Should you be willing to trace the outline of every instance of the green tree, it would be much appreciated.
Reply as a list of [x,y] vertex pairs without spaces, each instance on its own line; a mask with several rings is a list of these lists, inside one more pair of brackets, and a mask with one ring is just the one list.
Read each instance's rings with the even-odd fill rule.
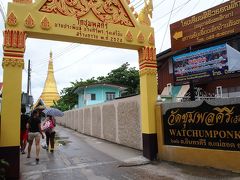
[[125,62],[127,63],[122,64],[119,68],[113,70],[105,77],[104,81],[107,82],[115,84],[117,84],[125,86],[127,88],[125,94],[126,95],[136,94],[139,93],[139,71],[134,68],[136,67],[129,67],[129,63]]
[[77,104],[78,98],[77,94],[74,93],[75,87],[74,85],[73,87],[73,82],[71,87],[64,88],[60,93],[60,98],[56,103],[55,101],[53,107],[60,109],[60,110],[65,111],[71,109]]
[[106,77],[102,76],[96,77],[98,78],[93,77],[84,81],[83,79],[80,79],[80,81],[71,82],[71,86],[63,89],[60,94],[60,99],[56,102],[54,102],[54,106],[52,107],[55,107],[63,111],[65,111],[73,108],[77,103],[78,99],[78,95],[73,92],[79,87],[86,86],[95,83],[110,83],[126,87],[125,93],[124,94],[125,96],[139,93],[139,71],[132,67],[129,67],[129,63],[125,63],[116,69],[113,69]]

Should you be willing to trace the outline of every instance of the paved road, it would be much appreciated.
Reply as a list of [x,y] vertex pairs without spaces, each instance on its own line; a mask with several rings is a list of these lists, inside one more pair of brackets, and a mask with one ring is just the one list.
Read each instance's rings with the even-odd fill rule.
[[[140,169],[134,167],[130,168],[128,167],[134,164],[128,164],[131,162],[146,162],[145,159],[141,160],[141,152],[139,151],[123,147],[94,138],[82,135],[66,128],[58,127],[57,131],[58,133],[58,142],[54,153],[47,152],[45,149],[41,149],[40,160],[39,164],[36,164],[35,159],[35,149],[32,150],[31,158],[27,160],[26,155],[21,155],[21,180],[37,179],[52,180],[50,179],[65,180],[74,180],[79,179],[83,180],[87,179],[90,180],[127,179],[149,179],[147,178],[158,179],[158,176],[142,173]],[[129,162],[127,164],[122,162],[123,161]]]
[[36,164],[34,154],[35,156],[35,149],[32,149],[31,159],[26,158],[26,155],[21,155],[21,180],[79,180],[142,180],[140,179],[147,180],[168,180],[177,179],[181,180],[190,179],[223,179],[240,180],[240,174],[238,174],[206,168],[199,168],[190,166],[186,166],[172,163],[164,162],[152,164],[141,156],[142,152],[132,149],[124,147],[101,140],[80,134],[74,131],[59,126],[57,129],[58,134],[55,153],[51,153],[41,148],[40,160],[39,164]]

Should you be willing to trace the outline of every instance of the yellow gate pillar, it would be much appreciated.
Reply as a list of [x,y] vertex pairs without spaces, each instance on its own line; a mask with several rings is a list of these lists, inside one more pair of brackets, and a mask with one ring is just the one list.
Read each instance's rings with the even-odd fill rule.
[[7,161],[10,165],[10,167],[7,171],[7,177],[12,178],[18,178],[19,174],[20,152],[19,148],[20,144],[20,118],[21,100],[22,78],[22,70],[24,66],[24,62],[23,58],[25,47],[26,34],[24,32],[16,30],[4,30],[4,43],[3,45],[4,55],[2,64],[3,68],[3,78],[2,109],[1,113],[0,150],[0,157]]
[[139,54],[140,78],[140,82],[141,102],[141,106],[142,126],[143,148],[143,155],[149,159],[152,160],[156,159],[157,155],[157,134],[156,127],[155,112],[155,108],[157,97],[157,76],[156,53],[156,49],[153,47],[145,47],[138,50]]

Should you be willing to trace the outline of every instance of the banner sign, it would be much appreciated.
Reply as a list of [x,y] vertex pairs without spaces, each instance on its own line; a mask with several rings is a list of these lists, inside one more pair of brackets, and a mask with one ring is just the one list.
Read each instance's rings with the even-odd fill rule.
[[229,105],[221,106],[214,106],[210,105],[204,101],[199,107],[191,108],[179,108],[169,109],[164,115],[164,144],[167,145],[180,146],[201,148],[214,149],[236,151],[240,151],[240,104]]
[[190,17],[183,19],[177,22],[170,25],[171,37],[171,47],[172,51],[180,50],[194,45],[200,44],[227,36],[238,33],[240,32],[240,0],[231,0],[226,2],[205,11],[199,13]]
[[174,74],[173,72],[175,82],[188,82],[194,79],[209,78],[207,79],[212,78],[215,76],[222,76],[229,73],[228,71],[228,67],[227,48],[226,44],[222,44],[224,45],[219,45],[197,51],[192,52],[173,57],[173,64]]

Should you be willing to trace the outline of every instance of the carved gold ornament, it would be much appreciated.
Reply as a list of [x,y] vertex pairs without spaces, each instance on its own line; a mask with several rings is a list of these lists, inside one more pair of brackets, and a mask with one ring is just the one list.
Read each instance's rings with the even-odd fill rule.
[[137,37],[139,43],[144,43],[145,39],[145,38],[142,32],[140,32]]
[[134,6],[131,6],[130,9],[133,13],[135,11]]
[[32,0],[13,0],[13,3],[17,3],[26,4],[31,4],[32,2]]
[[40,9],[41,12],[52,13],[59,14],[65,16],[74,16],[78,19],[79,19],[87,14],[91,11],[99,20],[105,23],[109,23],[125,25],[125,26],[134,27],[134,25],[123,6],[120,1],[121,0],[48,0]]
[[7,24],[11,26],[16,26],[17,24],[17,19],[14,13],[12,12],[11,12],[8,17],[7,20]]
[[154,45],[155,40],[153,34],[152,33],[149,35],[148,42],[149,40],[149,44]]
[[134,12],[134,16],[137,20],[138,16],[138,13],[136,12]]
[[139,74],[141,75],[139,76],[147,75],[151,75],[156,76],[157,74],[157,68],[145,68],[141,70],[140,70]]
[[24,24],[27,28],[31,28],[35,27],[35,22],[30,13],[25,20],[25,24]]
[[4,47],[13,48],[25,48],[26,33],[21,31],[15,30],[5,30],[4,33],[4,41],[3,43]]
[[51,28],[49,20],[48,21],[47,17],[44,17],[41,22],[41,28],[45,30],[49,30]]
[[139,50],[139,69],[141,70],[147,68],[151,68],[155,69],[157,68],[156,57],[156,48],[152,47],[145,47],[140,49]]
[[21,67],[23,70],[24,66],[24,60],[23,59],[9,58],[3,58],[2,65],[3,69],[5,67],[11,66],[14,67],[18,66],[16,67]]
[[133,41],[133,37],[132,33],[128,30],[126,34],[126,40],[130,42]]
[[153,8],[152,0],[148,0],[148,2],[147,4],[147,0],[144,0],[145,4],[144,8],[141,10],[138,16],[138,20],[140,23],[140,24],[148,26],[151,26],[151,22],[150,18],[152,18],[152,14]]
[[156,62],[156,48],[154,47],[144,47],[138,50],[139,54],[139,57],[140,63],[144,61],[151,61]]

